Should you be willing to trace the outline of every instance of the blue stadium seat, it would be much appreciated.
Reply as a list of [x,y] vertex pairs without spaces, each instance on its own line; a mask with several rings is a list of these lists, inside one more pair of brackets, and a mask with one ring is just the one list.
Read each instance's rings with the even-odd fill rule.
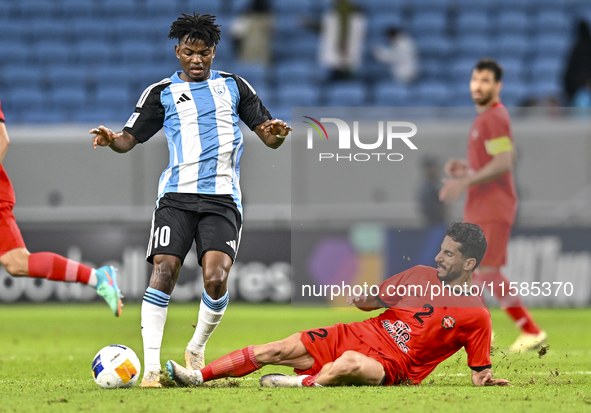
[[532,51],[531,44],[526,37],[522,35],[515,34],[513,35],[504,35],[497,38],[493,39],[494,49],[495,54],[501,57],[523,57]]
[[234,15],[244,13],[249,8],[252,3],[253,0],[231,0],[229,1],[230,5],[230,13]]
[[267,69],[264,65],[246,64],[242,64],[236,63],[233,69],[236,74],[241,77],[245,79],[256,90],[260,86],[266,85],[267,81]]
[[57,1],[45,0],[21,0],[16,2],[15,3],[15,12],[22,18],[44,18],[46,19],[58,14],[59,14],[59,6]]
[[32,111],[40,110],[45,105],[47,105],[45,95],[40,88],[29,84],[25,85],[19,85],[9,88],[7,92],[2,97],[2,103],[4,104],[5,98],[9,107],[19,111],[23,110]]
[[44,105],[43,107],[36,110],[26,110],[21,113],[19,117],[19,122],[30,124],[54,124],[63,123],[69,120],[66,115],[66,112],[50,105]]
[[477,62],[477,59],[471,58],[460,58],[455,60],[448,66],[448,70],[449,74],[451,80],[459,83],[463,82],[467,83],[469,81],[474,67]]
[[427,34],[439,34],[445,32],[447,25],[447,20],[445,14],[430,11],[426,12],[417,13],[411,21],[411,31],[414,36],[419,36]]
[[100,62],[107,62],[111,61],[112,50],[112,46],[108,43],[101,40],[94,40],[88,39],[77,43],[72,46],[72,60],[81,64],[90,64],[88,65],[96,64]]
[[469,77],[466,80],[453,82],[450,86],[450,94],[448,102],[447,102],[450,107],[462,107],[473,106],[474,102],[472,101],[470,92],[469,87]]
[[525,11],[520,11],[514,10],[512,11],[504,11],[499,14],[496,20],[495,26],[498,33],[503,35],[508,34],[523,34],[529,32],[530,19]]
[[531,81],[538,83],[544,81],[557,81],[562,74],[563,66],[565,62],[563,60],[549,57],[543,58],[538,58],[531,62]]
[[279,106],[286,107],[318,107],[320,104],[320,89],[309,85],[288,85],[290,84],[277,87],[276,100]]
[[468,35],[481,34],[487,32],[490,27],[490,19],[488,13],[481,11],[468,11],[464,12],[460,11],[456,21],[456,32],[460,35]]
[[443,35],[430,35],[428,36],[421,36],[416,38],[417,47],[419,51],[420,57],[433,57],[444,58],[449,56],[453,51],[453,45],[447,36]]
[[72,112],[72,121],[76,123],[89,124],[124,124],[127,119],[130,115],[130,111],[121,112],[120,110],[116,110],[110,107],[99,107],[92,105],[77,109]]
[[25,21],[21,21],[22,23],[27,25],[30,29],[30,40],[33,41],[45,40],[64,41],[72,41],[66,37],[68,30],[64,21],[58,19],[54,20],[49,20],[45,18],[41,19],[37,19]]
[[129,91],[125,88],[109,86],[97,87],[96,93],[92,103],[98,107],[107,107],[113,110],[121,111],[121,113],[130,112],[130,115],[134,107],[136,102],[131,103],[130,98]]
[[185,13],[191,13],[194,11],[203,14],[210,14],[218,16],[223,13],[224,1],[193,0],[187,0],[186,7],[184,1],[177,2],[178,8],[182,8]]
[[7,38],[0,38],[0,48],[2,57],[0,60],[0,66],[9,63],[11,65],[25,65],[29,57],[30,50],[18,42],[7,40]]
[[485,11],[496,1],[494,0],[480,0],[476,1],[472,0],[456,0],[452,3],[458,12],[463,12],[476,11],[480,12]]
[[568,35],[549,34],[545,34],[536,37],[533,46],[536,56],[541,57],[553,58],[557,60],[563,60],[566,55],[571,49],[571,44]]
[[16,46],[15,42],[25,41],[29,40],[30,36],[29,28],[23,25],[23,22],[15,18],[3,21],[0,25],[0,41],[3,41],[7,43],[11,43]]
[[49,67],[48,74],[48,81],[50,86],[54,89],[64,87],[73,87],[85,89],[88,83],[86,70],[82,70],[81,67],[73,65],[53,65]]
[[416,106],[431,107],[438,107],[447,106],[452,93],[452,92],[446,82],[438,82],[430,81],[417,84],[414,88],[411,89],[411,94],[414,97]]
[[[154,62],[156,53],[153,42],[146,40],[133,39],[135,40],[126,40],[118,43],[112,44],[113,56],[116,60],[127,64],[134,65],[149,63]],[[174,53],[171,49],[170,54]]]
[[119,63],[114,63],[116,64],[103,66],[99,65],[93,68],[93,77],[96,83],[97,88],[110,86],[114,86],[128,88],[132,78],[135,77],[135,73],[127,67]]
[[403,18],[402,12],[397,12],[393,14],[388,13],[376,14],[369,15],[368,21],[368,25],[367,29],[369,38],[376,37],[380,39],[387,39],[386,32],[389,28],[395,27],[399,28],[406,29],[407,24]]
[[427,10],[443,14],[450,8],[452,4],[452,0],[417,0],[413,1],[408,1],[407,6],[411,7],[415,13],[420,12]]
[[448,64],[447,60],[439,58],[426,58],[420,60],[420,79],[442,81],[446,80],[450,77],[448,69]]
[[86,105],[87,102],[85,89],[77,87],[63,87],[52,90],[49,94],[49,98],[47,104],[57,108],[69,110],[70,109],[74,109]]
[[559,81],[545,81],[541,82],[536,82],[530,85],[529,90],[533,91],[536,98],[540,99],[544,99],[550,97],[555,97],[559,99],[563,97],[564,90]]
[[291,84],[308,84],[312,85],[317,84],[324,79],[324,74],[321,68],[314,62],[296,60],[294,61],[283,61],[278,63],[275,72],[275,79],[277,83],[288,82]]
[[374,90],[374,106],[391,107],[404,107],[409,105],[409,98],[410,94],[407,86],[392,82],[386,81],[388,82],[381,82],[375,85]]
[[[545,10],[551,9],[556,11],[565,9],[573,3],[577,4],[569,0],[536,0],[535,3],[536,8],[542,10],[547,9]],[[584,1],[579,2],[583,3]]]
[[[274,42],[273,47],[274,55],[276,59],[287,59],[292,58],[295,56],[304,60],[317,61],[318,55],[319,39],[317,35],[308,32],[307,34],[289,38]],[[228,45],[224,45],[225,48]]]
[[1,90],[3,91],[13,87],[20,87],[29,86],[38,88],[42,87],[45,80],[43,75],[46,69],[34,66],[33,66],[11,65],[0,70],[0,82],[3,86]]
[[513,82],[504,82],[503,87],[501,93],[501,100],[505,106],[510,107],[518,107],[522,105],[526,98],[530,97],[529,89],[525,86],[523,82],[511,83]]
[[456,42],[457,50],[460,56],[465,57],[471,57],[477,59],[488,55],[492,52],[493,48],[493,44],[488,37],[475,35],[471,36],[460,37]]
[[368,14],[372,15],[384,15],[401,14],[403,8],[408,2],[404,0],[364,0],[362,3],[362,7]]
[[135,0],[103,0],[95,5],[94,15],[103,16],[107,18],[111,18],[121,16],[128,16],[130,20],[137,16],[137,13]]
[[[120,42],[132,40],[145,40],[152,37],[152,32],[154,28],[155,19],[145,19],[147,18],[131,19],[128,17],[122,17],[110,19],[110,24],[111,30],[115,32],[115,38],[119,40]],[[166,22],[169,27],[171,22]],[[160,25],[164,27],[164,24]]]
[[569,34],[569,30],[574,26],[574,23],[565,12],[559,12],[555,10],[542,10],[536,15],[535,19],[534,26],[537,33],[542,34],[546,33],[553,34]]
[[58,2],[56,2],[59,8],[59,11],[62,17],[72,18],[75,17],[89,17],[93,16],[94,10],[94,2],[91,0],[61,0]]
[[494,3],[494,7],[507,13],[520,12],[527,10],[530,6],[531,0],[496,0]]
[[336,83],[330,86],[326,92],[327,106],[336,107],[351,107],[364,106],[366,102],[368,95],[366,87],[361,82],[346,82],[342,83]]
[[507,82],[516,83],[524,81],[525,67],[523,63],[522,59],[516,58],[503,58],[497,60],[503,69],[503,76],[502,81]]
[[108,30],[97,30],[96,28],[108,25],[108,22],[96,17],[73,17],[68,19],[67,31],[66,36],[71,39],[75,39],[76,41],[93,40],[106,40]]
[[64,42],[52,41],[43,41],[35,44],[31,47],[32,53],[31,57],[33,61],[44,65],[51,64],[61,64],[71,62],[72,52],[71,47]]

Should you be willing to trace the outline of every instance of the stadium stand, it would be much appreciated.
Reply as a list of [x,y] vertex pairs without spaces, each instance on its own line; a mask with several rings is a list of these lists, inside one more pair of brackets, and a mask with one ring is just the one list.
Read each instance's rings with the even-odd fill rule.
[[[295,6],[288,0],[271,0],[271,9],[276,16],[276,30],[272,41],[273,65],[266,66],[238,64],[229,32],[233,19],[247,10],[252,0],[223,0],[212,2],[200,0],[64,0],[57,2],[46,0],[21,0],[17,2],[0,2],[0,82],[3,107],[11,119],[28,122],[103,121],[106,114],[126,118],[142,90],[150,84],[170,75],[178,68],[172,42],[166,38],[170,24],[182,10],[216,14],[223,31],[222,42],[217,50],[213,68],[237,73],[251,83],[275,113],[287,113],[292,106],[343,105],[392,106],[453,105],[469,106],[471,102],[465,90],[471,68],[479,57],[492,56],[505,66],[504,102],[508,105],[519,105],[529,97],[553,97],[562,102],[561,79],[565,59],[573,40],[573,30],[579,17],[591,20],[591,2],[582,0],[376,0],[357,1],[368,17],[368,32],[363,68],[348,83],[330,83],[318,64],[318,25],[323,12],[331,6],[330,0],[302,0]],[[385,31],[392,27],[401,27],[415,39],[420,53],[420,77],[409,87],[394,84],[388,67],[375,61],[371,53],[373,47],[386,41]],[[29,105],[18,98],[24,94],[39,100],[39,107],[55,106],[46,110],[49,115],[32,115]],[[116,96],[118,104],[101,108]],[[79,109],[77,105],[88,106],[86,110]]]

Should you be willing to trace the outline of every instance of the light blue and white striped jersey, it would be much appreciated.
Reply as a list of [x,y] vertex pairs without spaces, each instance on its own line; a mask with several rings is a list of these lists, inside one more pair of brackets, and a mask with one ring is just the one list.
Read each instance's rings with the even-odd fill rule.
[[229,73],[211,70],[210,79],[200,82],[185,82],[180,77],[181,71],[177,72],[172,76],[150,86],[142,94],[137,104],[135,111],[126,124],[124,129],[142,143],[149,139],[164,126],[170,154],[169,164],[161,176],[158,191],[158,199],[166,193],[194,193],[216,195],[231,195],[242,214],[241,193],[239,183],[239,162],[243,147],[243,137],[238,125],[239,118],[252,130],[265,121],[271,119],[269,111],[265,108],[252,87],[240,77]]

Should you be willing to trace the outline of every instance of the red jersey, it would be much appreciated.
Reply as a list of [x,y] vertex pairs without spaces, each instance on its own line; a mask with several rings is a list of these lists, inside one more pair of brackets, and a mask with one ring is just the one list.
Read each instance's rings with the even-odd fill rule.
[[[509,112],[500,102],[493,106],[477,116],[473,124],[468,140],[467,162],[470,170],[477,171],[492,160],[493,156],[499,153],[511,150],[513,146]],[[468,187],[464,213],[464,221],[474,223],[493,221],[504,222],[513,225],[517,206],[517,199],[514,181],[512,172],[508,172],[494,180],[478,185]]]
[[[490,314],[483,305],[479,297],[467,295],[454,296],[448,288],[443,288],[445,295],[440,294],[431,298],[431,285],[442,286],[435,268],[423,266],[416,266],[387,280],[380,285],[379,296],[388,309],[380,315],[360,323],[349,323],[356,336],[376,350],[396,359],[403,373],[412,383],[418,384],[432,372],[437,365],[464,347],[468,355],[468,365],[473,369],[478,371],[491,367],[490,354],[490,344],[492,328]],[[392,294],[397,289],[402,296]],[[406,286],[406,293],[401,289]],[[408,289],[413,286],[414,290]]]
[[[0,202],[6,202],[14,205],[15,201],[15,197],[12,185],[6,173],[2,164],[0,162]],[[1,108],[1,102],[0,105],[0,121],[3,122],[5,121],[4,115]]]

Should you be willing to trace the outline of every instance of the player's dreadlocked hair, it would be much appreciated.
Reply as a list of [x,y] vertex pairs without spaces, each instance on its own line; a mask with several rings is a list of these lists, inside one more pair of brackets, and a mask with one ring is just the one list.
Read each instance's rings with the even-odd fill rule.
[[216,16],[208,14],[204,14],[202,15],[194,12],[193,15],[182,13],[182,16],[172,23],[168,37],[171,39],[178,39],[179,43],[182,41],[186,41],[193,42],[197,40],[202,40],[209,48],[219,43],[221,34],[220,25],[215,24],[215,20]]
[[448,236],[454,241],[460,244],[459,250],[465,258],[476,258],[476,265],[474,268],[478,267],[483,258],[487,248],[487,242],[480,226],[470,223],[454,222],[447,228],[446,235]]

